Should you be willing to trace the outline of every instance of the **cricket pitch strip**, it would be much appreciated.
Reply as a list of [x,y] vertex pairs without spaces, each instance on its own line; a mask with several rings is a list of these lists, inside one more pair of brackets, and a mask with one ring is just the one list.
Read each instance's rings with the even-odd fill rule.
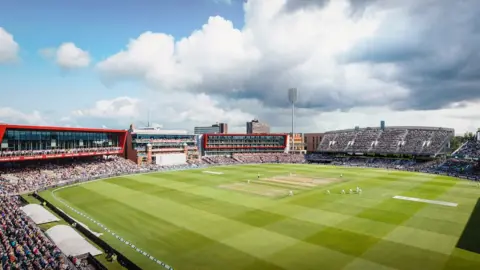
[[269,197],[276,197],[283,196],[287,195],[289,191],[286,189],[269,186],[259,184],[255,183],[247,183],[242,182],[238,183],[234,183],[222,185],[218,186],[223,189],[233,190],[248,193],[258,195]]
[[261,178],[253,180],[247,180],[244,182],[240,182],[220,185],[219,188],[232,190],[254,194],[269,197],[275,197],[286,196],[292,191],[295,193],[312,189],[316,187],[342,181],[340,179],[332,178],[306,177],[308,176],[291,175],[287,176],[283,175],[284,176],[278,176],[265,178]]
[[291,176],[277,176],[269,178],[261,178],[260,180],[268,182],[287,184],[292,186],[307,187],[311,188],[341,181],[340,179],[330,178],[307,177],[305,176],[293,175]]

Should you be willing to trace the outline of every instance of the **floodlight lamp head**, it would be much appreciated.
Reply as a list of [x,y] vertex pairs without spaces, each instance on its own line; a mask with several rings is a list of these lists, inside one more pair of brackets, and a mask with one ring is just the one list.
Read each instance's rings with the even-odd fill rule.
[[297,101],[298,96],[297,89],[295,88],[292,88],[288,89],[288,97],[289,101],[291,104],[295,104]]

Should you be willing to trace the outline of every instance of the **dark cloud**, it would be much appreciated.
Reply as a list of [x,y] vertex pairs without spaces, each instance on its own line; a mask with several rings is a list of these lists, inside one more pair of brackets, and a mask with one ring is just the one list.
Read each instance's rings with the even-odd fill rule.
[[[372,38],[358,42],[349,54],[337,60],[343,64],[367,63],[373,66],[387,64],[394,66],[395,74],[386,78],[380,76],[375,79],[387,81],[392,85],[399,85],[410,91],[407,98],[388,99],[376,98],[361,98],[361,91],[353,92],[340,83],[311,85],[310,78],[291,78],[288,73],[306,59],[296,59],[298,62],[280,61],[276,63],[264,63],[246,80],[231,83],[235,91],[228,93],[229,97],[234,98],[259,99],[266,107],[288,108],[287,89],[293,86],[299,88],[299,107],[324,111],[340,110],[345,111],[353,107],[380,105],[388,105],[396,109],[415,109],[426,110],[444,108],[454,103],[470,100],[480,99],[480,54],[477,50],[480,46],[480,6],[476,0],[453,1],[447,0],[426,0],[422,1],[406,0],[350,0],[352,14],[364,13],[368,7],[377,12],[388,12],[387,18]],[[323,8],[330,0],[308,1],[304,0],[288,0],[286,9],[293,11],[304,8]],[[219,79],[207,87],[210,93],[225,93],[225,84]],[[265,57],[265,59],[286,59],[279,57]],[[391,89],[380,89],[377,91],[387,93]]]
[[296,11],[301,9],[316,8],[322,8],[330,2],[330,0],[288,0],[286,5],[285,7],[286,11]]
[[[356,47],[347,57],[349,62],[366,62],[372,64],[390,63],[396,66],[398,73],[394,78],[399,84],[410,90],[410,96],[396,105],[397,109],[436,109],[445,107],[456,102],[480,99],[480,55],[478,51],[480,44],[480,5],[476,0],[457,1],[439,0],[426,3],[421,1],[407,8],[402,16],[403,20],[393,16],[390,20],[383,24],[377,35],[372,39],[359,43]],[[402,25],[409,25],[409,28],[402,28]]]
[[[326,6],[331,0],[288,0],[285,8],[287,12],[294,12],[303,9],[318,8],[322,8]],[[350,9],[351,15],[357,15],[362,14],[369,5],[373,4],[379,0],[349,0],[350,5]]]

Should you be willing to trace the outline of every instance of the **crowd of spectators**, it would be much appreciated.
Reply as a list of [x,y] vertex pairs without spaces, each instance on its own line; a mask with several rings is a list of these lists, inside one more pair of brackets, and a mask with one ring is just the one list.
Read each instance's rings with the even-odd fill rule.
[[368,128],[366,129],[360,130],[354,140],[350,141],[350,142],[345,150],[348,152],[355,152],[359,150],[364,151],[365,149],[370,150],[374,147],[378,137],[382,134],[380,129],[372,129]]
[[89,148],[67,149],[61,149],[39,150],[30,150],[8,151],[0,151],[0,157],[25,156],[48,155],[59,154],[67,154],[84,153],[103,152],[114,151],[118,151],[122,149],[119,147],[99,147],[97,148]]
[[472,180],[480,181],[480,165],[478,161],[465,160],[453,159],[449,159],[444,162],[438,166],[434,168],[427,168],[427,172],[431,173],[435,173],[447,175],[462,178],[466,178]]
[[186,164],[170,166],[162,166],[154,164],[144,165],[140,166],[129,160],[116,156],[109,156],[106,158],[96,158],[69,160],[65,163],[50,163],[46,162],[38,163],[30,163],[29,165],[18,167],[0,167],[0,190],[9,194],[19,194],[26,193],[52,186],[66,184],[70,182],[83,181],[116,175],[140,173],[153,171],[178,170],[195,167],[204,166],[205,162],[202,160],[189,160]]
[[400,146],[401,142],[403,142],[405,137],[407,134],[408,130],[406,129],[398,129],[388,128],[390,129],[385,129],[382,133],[381,140],[377,140],[376,149],[380,151],[380,152],[391,153],[397,152]]
[[409,128],[391,127],[386,129],[374,128],[357,129],[331,132],[325,134],[317,150],[320,152],[349,152],[372,153],[385,153],[422,154],[431,155],[440,152],[444,149],[447,144],[449,138],[453,137],[453,130],[448,129],[416,128]]
[[65,164],[55,164],[51,163],[35,164],[25,167],[6,167],[0,169],[0,190],[11,194],[15,194],[32,191],[64,182],[96,177],[97,176],[118,173],[124,174],[137,172],[139,168],[136,164],[128,160],[116,156],[112,156],[106,159],[101,158],[97,159],[79,160]]
[[392,169],[421,172],[446,175],[480,181],[480,162],[471,160],[448,159],[444,157],[431,160],[400,159],[396,158],[377,158],[361,157],[339,156],[335,156],[324,154],[315,154],[306,154],[306,160],[310,163],[327,163],[335,165],[348,166],[378,168]]
[[2,269],[76,269],[65,256],[41,231],[20,209],[20,201],[15,197],[6,196],[3,193],[0,197],[1,216],[0,223],[0,244],[1,260],[0,265]]
[[242,163],[304,163],[305,161],[304,155],[300,154],[276,153],[235,153],[232,157],[238,161]]
[[213,165],[217,164],[226,165],[232,164],[251,163],[305,163],[305,158],[303,154],[272,153],[235,153],[231,156],[207,156],[202,159],[204,163]]
[[202,158],[205,163],[210,164],[233,164],[238,163],[238,161],[230,156],[207,156]]
[[307,154],[307,159],[310,163],[315,162],[326,162],[330,163],[334,165],[349,166],[362,167],[381,168],[396,169],[409,169],[413,168],[420,163],[414,160],[408,159],[399,159],[377,158],[363,157],[335,156],[331,156],[320,154]]
[[459,149],[455,152],[452,154],[455,156],[459,156],[469,158],[475,158],[480,159],[480,141],[474,140],[469,140]]

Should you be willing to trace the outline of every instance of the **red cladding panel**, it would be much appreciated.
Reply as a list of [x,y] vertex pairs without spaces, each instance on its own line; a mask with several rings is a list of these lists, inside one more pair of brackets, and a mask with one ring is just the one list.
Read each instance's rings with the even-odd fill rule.
[[6,130],[6,126],[4,125],[0,125],[0,143],[1,143]]
[[203,149],[206,149],[208,138],[209,135],[208,134],[204,134],[203,139]]
[[125,131],[126,132],[122,132],[119,137],[121,150],[122,154],[125,152],[125,148],[127,136],[127,132]]

